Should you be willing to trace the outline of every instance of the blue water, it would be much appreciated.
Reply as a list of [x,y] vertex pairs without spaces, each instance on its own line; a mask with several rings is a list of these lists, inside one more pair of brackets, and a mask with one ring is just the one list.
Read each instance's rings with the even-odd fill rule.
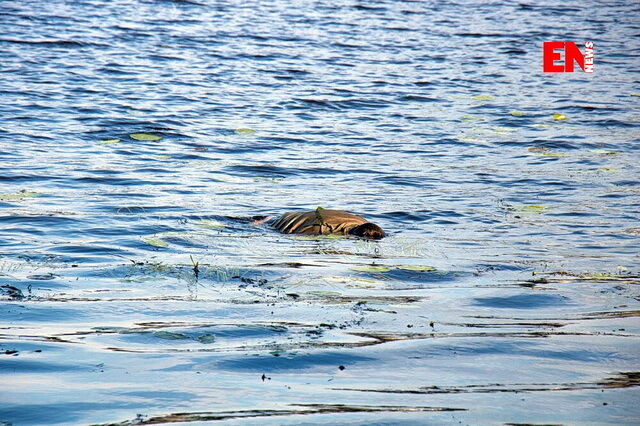
[[[0,1],[0,424],[134,424],[225,420],[234,424],[500,424],[505,423],[636,424],[640,381],[640,241],[640,80],[639,5],[634,2],[318,1],[57,1]],[[389,236],[379,242],[280,235],[265,226],[251,226],[250,217],[320,207],[349,210],[381,225]],[[595,42],[595,73],[542,74],[541,43],[547,41]]]

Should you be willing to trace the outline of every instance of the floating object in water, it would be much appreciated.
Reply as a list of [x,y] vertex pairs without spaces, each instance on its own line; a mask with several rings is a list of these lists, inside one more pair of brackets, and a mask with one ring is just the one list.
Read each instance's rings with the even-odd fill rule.
[[473,100],[480,101],[490,101],[494,100],[494,97],[490,95],[480,95],[472,97]]
[[139,141],[158,141],[162,139],[162,136],[157,135],[153,134],[143,133],[133,133],[129,135],[132,139]]
[[377,225],[367,221],[363,217],[340,210],[331,210],[318,207],[315,211],[293,212],[288,212],[281,216],[273,225],[278,231],[288,234],[300,234],[323,235],[335,234],[344,235],[353,235],[368,239],[382,239],[385,235],[384,231]]
[[239,129],[235,129],[235,133],[239,135],[253,135],[257,132],[253,129],[249,128],[237,128]]

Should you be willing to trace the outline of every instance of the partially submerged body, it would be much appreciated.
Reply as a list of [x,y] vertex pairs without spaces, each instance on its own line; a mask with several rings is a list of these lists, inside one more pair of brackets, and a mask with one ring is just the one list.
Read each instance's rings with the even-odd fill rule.
[[318,207],[315,211],[293,212],[285,213],[272,224],[274,228],[283,233],[290,234],[325,235],[333,234],[344,235],[353,235],[369,239],[381,239],[385,235],[382,229],[378,226],[369,222],[361,216],[353,214],[340,210],[331,210]]

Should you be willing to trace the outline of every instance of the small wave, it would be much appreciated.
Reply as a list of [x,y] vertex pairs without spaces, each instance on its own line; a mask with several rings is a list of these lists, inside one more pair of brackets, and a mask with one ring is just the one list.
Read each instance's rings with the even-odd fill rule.
[[456,36],[465,37],[475,38],[492,37],[496,37],[500,38],[511,37],[513,36],[513,34],[493,33],[481,33],[469,32],[465,32],[463,33],[459,33],[455,34]]
[[[82,183],[93,183],[114,185],[123,186],[150,185],[156,185],[159,183],[156,181],[151,181],[134,178],[113,178],[92,176],[88,176],[73,179],[77,182]],[[173,183],[167,182],[163,182],[163,185],[174,185]]]
[[106,47],[109,45],[100,43],[92,42],[81,41],[67,40],[31,40],[9,39],[0,39],[0,43],[22,44],[31,45],[42,46],[65,47]]
[[399,100],[406,101],[422,102],[427,103],[448,102],[450,102],[444,99],[442,99],[417,95],[403,95]]
[[0,181],[9,182],[32,182],[37,181],[52,180],[60,178],[56,176],[41,175],[37,175],[33,174],[29,175],[24,174],[22,175],[0,174]]
[[294,103],[289,105],[289,109],[299,109],[303,108],[320,109],[340,110],[357,109],[372,109],[383,108],[391,105],[391,102],[373,99],[347,99],[333,100],[306,98],[294,98]]

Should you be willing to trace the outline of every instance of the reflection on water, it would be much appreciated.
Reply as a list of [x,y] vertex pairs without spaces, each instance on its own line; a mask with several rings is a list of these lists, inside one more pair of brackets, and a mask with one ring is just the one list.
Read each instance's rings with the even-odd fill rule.
[[[335,424],[564,423],[633,424],[637,419],[640,297],[638,293],[638,138],[637,3],[586,6],[576,1],[555,5],[472,2],[273,2],[149,1],[6,3],[0,16],[0,100],[0,376],[0,424],[149,424],[227,420],[245,424]],[[251,226],[251,217],[319,206],[349,210],[381,225],[390,235],[377,243],[344,238],[281,235],[264,226]],[[541,74],[540,43],[557,40],[596,43],[595,73]]]

